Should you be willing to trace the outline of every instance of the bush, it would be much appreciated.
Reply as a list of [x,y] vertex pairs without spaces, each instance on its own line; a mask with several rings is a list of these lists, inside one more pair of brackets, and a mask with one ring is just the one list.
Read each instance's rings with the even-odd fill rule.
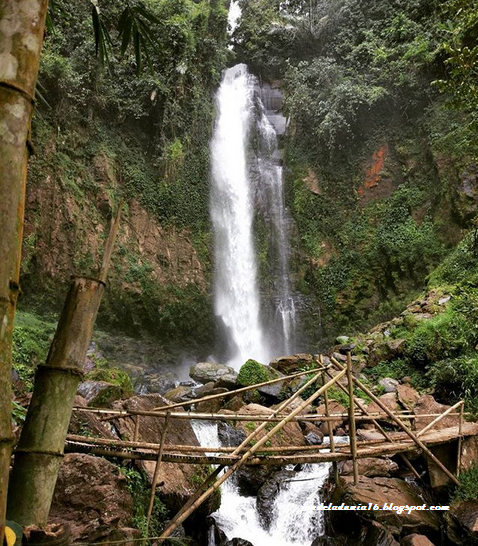
[[463,472],[460,476],[460,486],[458,486],[452,495],[451,502],[455,502],[466,501],[470,500],[475,501],[478,497],[478,464],[474,463],[471,468]]
[[406,376],[410,377],[412,386],[417,389],[423,389],[428,385],[424,377],[423,370],[420,370],[407,360],[403,359],[396,359],[391,361],[383,361],[373,368],[366,368],[364,371],[368,378],[376,382],[383,378],[388,377],[399,380]]
[[447,403],[454,403],[464,398],[466,402],[467,410],[478,415],[478,356],[462,356],[454,359],[446,359],[431,365],[427,373],[427,377],[434,390],[436,398]]

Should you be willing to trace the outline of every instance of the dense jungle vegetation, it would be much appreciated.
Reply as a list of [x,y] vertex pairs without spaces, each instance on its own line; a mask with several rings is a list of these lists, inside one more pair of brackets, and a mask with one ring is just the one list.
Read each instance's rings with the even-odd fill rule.
[[[365,328],[396,314],[425,287],[427,275],[446,257],[472,226],[476,204],[477,113],[476,64],[477,13],[466,1],[334,0],[319,2],[241,1],[242,17],[233,37],[234,51],[227,50],[227,1],[165,0],[146,4],[156,18],[148,24],[157,39],[150,42],[140,70],[132,46],[123,51],[116,26],[120,6],[102,5],[102,20],[113,39],[112,46],[96,55],[88,2],[80,3],[73,12],[60,0],[45,40],[40,71],[40,102],[33,126],[36,153],[30,164],[26,232],[23,263],[23,306],[40,313],[56,312],[64,294],[59,290],[72,272],[89,273],[96,269],[109,218],[122,195],[138,204],[147,216],[138,224],[138,210],[126,210],[126,230],[121,239],[109,290],[100,314],[100,326],[119,328],[135,335],[150,331],[164,344],[211,348],[214,332],[210,291],[211,243],[208,209],[209,143],[214,115],[213,94],[225,66],[243,61],[263,80],[279,83],[285,92],[285,112],[289,118],[289,133],[283,140],[287,178],[287,203],[296,222],[293,263],[295,290],[305,296],[306,306],[302,327],[311,346],[329,344],[337,334]],[[152,225],[161,230],[161,242],[153,252],[137,230],[152,231]],[[192,262],[199,264],[197,273],[189,275]],[[179,249],[172,260],[170,250]]]
[[[324,336],[328,339],[342,329],[360,328],[394,315],[424,286],[425,277],[462,237],[462,231],[470,227],[475,211],[474,191],[466,188],[467,181],[476,180],[477,142],[475,136],[477,116],[476,70],[478,21],[476,10],[466,2],[349,0],[320,2],[243,2],[242,22],[234,35],[238,58],[248,62],[265,79],[281,81],[286,93],[285,108],[291,123],[285,144],[288,173],[288,202],[297,223],[300,250],[296,256],[298,289],[312,296],[315,310],[320,305]],[[309,328],[316,329],[319,318],[316,313]]]

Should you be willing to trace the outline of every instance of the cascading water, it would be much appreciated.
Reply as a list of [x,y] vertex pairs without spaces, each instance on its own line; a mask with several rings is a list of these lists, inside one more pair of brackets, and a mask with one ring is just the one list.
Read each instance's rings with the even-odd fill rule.
[[[290,246],[289,242],[290,222],[284,203],[283,176],[275,128],[269,120],[259,95],[257,80],[249,74],[246,65],[241,64],[225,71],[217,96],[218,115],[211,147],[212,168],[211,214],[215,239],[215,311],[226,332],[230,357],[229,363],[237,368],[250,358],[266,363],[274,357],[294,351],[294,338],[296,315],[289,279]],[[256,199],[262,202],[263,213],[270,232],[272,288],[269,292],[275,306],[275,320],[267,337],[261,323],[260,292],[257,277],[257,265],[253,241],[254,203]],[[250,149],[251,134],[255,137],[255,150]]]
[[253,242],[253,219],[254,213],[253,198],[246,156],[248,138],[253,118],[254,100],[254,80],[248,72],[246,65],[241,64],[225,71],[217,96],[218,115],[211,145],[212,167],[211,215],[214,231],[215,261],[215,311],[225,327],[231,355],[230,364],[238,368],[249,358],[265,362],[269,355],[260,320],[260,302],[257,278],[257,268]]
[[[241,496],[233,477],[223,484],[221,490],[221,507],[213,516],[216,522],[230,540],[235,537],[250,541],[255,546],[309,546],[316,537],[323,534],[323,512],[312,509],[320,504],[320,489],[329,474],[330,463],[305,465],[287,483],[283,483],[280,491],[273,503],[271,525],[267,531],[262,525],[256,507],[256,498],[252,496]],[[217,425],[207,422],[195,422],[193,426],[198,440],[202,446],[220,446]]]
[[294,349],[294,336],[296,325],[296,312],[290,284],[289,271],[290,249],[289,237],[291,220],[287,213],[284,201],[283,176],[283,169],[280,163],[280,153],[278,147],[276,130],[270,121],[263,104],[259,102],[260,115],[257,124],[259,147],[257,161],[257,167],[259,187],[257,189],[266,203],[267,214],[271,227],[273,254],[271,258],[274,283],[273,292],[275,311],[275,326],[274,347],[277,354],[290,354]]

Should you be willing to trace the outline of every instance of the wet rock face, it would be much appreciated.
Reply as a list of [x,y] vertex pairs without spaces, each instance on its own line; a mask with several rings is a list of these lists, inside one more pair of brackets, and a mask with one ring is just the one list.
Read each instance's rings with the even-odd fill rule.
[[452,532],[450,533],[457,544],[465,546],[466,545],[478,542],[478,500],[474,500],[472,501],[464,501],[454,504],[451,508],[448,518],[449,527]]
[[435,546],[426,536],[414,533],[407,536],[400,541],[400,546]]
[[269,528],[272,520],[274,502],[281,488],[286,481],[292,479],[295,475],[294,471],[283,470],[275,474],[264,483],[257,493],[256,504],[257,509],[262,525],[267,529]]
[[236,447],[240,445],[246,438],[246,434],[241,430],[234,427],[228,425],[222,422],[219,422],[218,427],[218,435],[222,445],[226,447]]
[[239,538],[233,538],[233,539],[225,543],[224,546],[254,546],[252,543],[246,540]]
[[127,480],[119,471],[118,467],[104,459],[85,454],[67,454],[64,459],[60,470],[50,515],[50,520],[64,523],[69,525],[73,542],[91,542],[107,540],[119,540],[140,537],[140,532],[131,528],[133,504],[131,495],[127,487]]
[[87,380],[79,384],[77,393],[85,398],[90,406],[97,407],[107,407],[111,402],[120,399],[122,393],[120,387],[111,383],[104,381]]

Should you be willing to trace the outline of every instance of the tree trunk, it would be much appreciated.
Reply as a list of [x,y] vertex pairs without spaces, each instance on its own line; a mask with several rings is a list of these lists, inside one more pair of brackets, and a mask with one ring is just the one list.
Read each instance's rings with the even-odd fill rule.
[[0,544],[3,544],[8,478],[12,444],[11,415],[11,350],[13,322],[19,286],[19,276],[28,154],[28,139],[33,109],[33,101],[45,24],[47,0],[0,0],[0,215],[2,230],[0,237]]
[[94,324],[105,286],[103,282],[86,278],[74,278],[60,317],[56,333],[48,355],[46,364],[38,368],[34,391],[19,443],[15,453],[15,461],[8,496],[8,517],[22,525],[46,525],[59,469],[61,464],[66,436],[79,380],[82,376],[85,357],[91,338]]

